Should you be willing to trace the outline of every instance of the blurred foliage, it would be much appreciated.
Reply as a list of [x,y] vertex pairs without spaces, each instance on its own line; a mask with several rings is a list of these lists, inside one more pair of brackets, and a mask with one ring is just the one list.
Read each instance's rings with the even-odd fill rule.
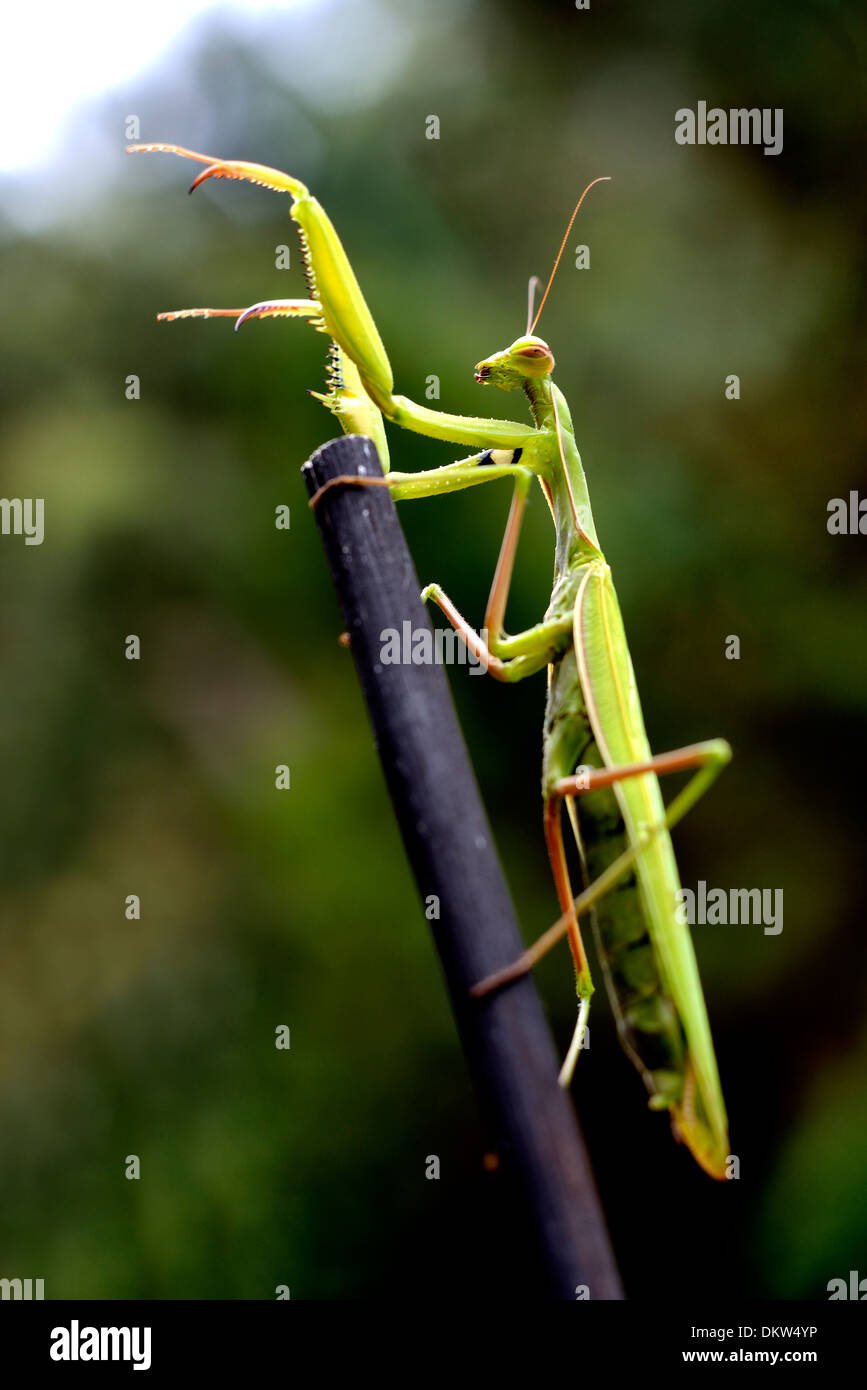
[[[588,472],[600,534],[618,583],[651,738],[659,749],[726,734],[737,758],[677,836],[684,884],[784,888],[785,930],[695,928],[742,1179],[714,1187],[649,1112],[600,998],[575,1093],[629,1292],[810,1298],[852,1267],[867,1275],[864,1071],[863,777],[867,680],[864,538],[827,535],[827,499],[863,490],[865,238],[862,129],[864,13],[836,2],[593,5],[346,0],[267,12],[251,41],[215,20],[146,79],[79,116],[58,171],[37,189],[53,220],[30,230],[18,226],[14,185],[3,201],[2,495],[46,498],[45,545],[2,538],[0,1162],[2,1273],[45,1278],[49,1297],[270,1298],[286,1282],[295,1298],[538,1292],[540,1280],[499,1178],[482,1174],[484,1144],[439,976],[380,775],[298,467],[335,424],[304,392],[320,383],[325,341],[296,323],[156,325],[157,310],[303,292],[285,201],[254,188],[213,183],[186,200],[190,169],[171,159],[123,159],[123,119],[138,113],[143,136],[278,165],[305,179],[334,217],[390,350],[399,390],[423,400],[426,376],[440,376],[443,408],[524,417],[520,398],[480,399],[471,364],[522,332],[526,277],[547,272],[577,191],[597,173],[614,177],[587,202],[575,237],[591,246],[592,270],[562,273],[539,329],[553,345]],[[538,779],[543,680],[504,689],[457,669],[455,695],[528,938],[557,915],[541,836]],[[471,618],[480,619],[509,498],[483,489],[402,510],[421,580],[439,579]],[[697,103],[785,108],[785,152],[675,145],[674,110]],[[509,617],[514,629],[541,615],[551,573],[547,509],[534,498]],[[575,1000],[565,950],[538,972],[559,1041],[570,1037]],[[398,467],[430,467],[450,457],[443,445],[391,435]],[[85,203],[64,190],[93,176],[86,153],[106,162]],[[274,766],[291,765],[292,791],[274,791]],[[142,661],[124,660],[126,634],[141,635]],[[293,245],[293,269],[275,269],[275,246]],[[141,894],[142,921],[124,920],[128,893]],[[425,1155],[441,1156],[442,1180],[424,1180]],[[741,375],[741,401],[723,399],[728,373]],[[141,1156],[141,1182],[123,1179],[129,1153]],[[289,533],[272,525],[278,504],[293,508]],[[124,400],[127,374],[141,376],[141,401]],[[441,140],[423,138],[428,113],[441,116]],[[291,1026],[291,1051],[273,1047],[278,1024]],[[729,633],[741,636],[741,660],[723,657]]]

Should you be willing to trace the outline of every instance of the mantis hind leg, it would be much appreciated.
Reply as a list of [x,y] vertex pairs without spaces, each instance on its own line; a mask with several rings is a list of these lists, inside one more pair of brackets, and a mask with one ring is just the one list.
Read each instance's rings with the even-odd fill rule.
[[[573,945],[578,919],[587,912],[631,870],[640,854],[656,835],[670,830],[700,798],[731,757],[731,749],[725,741],[717,739],[654,756],[644,761],[616,767],[583,768],[571,776],[561,779],[552,786],[545,801],[546,835],[563,915],[515,961],[473,986],[471,996],[478,998],[528,973],[544,955],[565,936],[569,937],[578,970],[579,996],[583,1002],[580,960]],[[629,778],[649,774],[663,775],[694,769],[694,776],[669,805],[662,821],[655,825],[646,826],[637,840],[624,851],[580,894],[564,905],[564,893],[569,883],[562,837],[560,803]],[[573,1067],[582,1043],[578,1035],[586,1025],[586,1011],[583,1020],[579,1009],[579,1022],[561,1076],[567,1083],[572,1072],[566,1070],[570,1062]],[[552,828],[555,817],[557,830]]]
[[558,1078],[561,1085],[568,1087],[584,1042],[591,998],[594,988],[576,912],[575,901],[567,864],[562,825],[562,797],[555,791],[544,800],[544,822],[545,836],[556,889],[576,971],[576,991],[580,1002],[577,1020],[572,1040]]

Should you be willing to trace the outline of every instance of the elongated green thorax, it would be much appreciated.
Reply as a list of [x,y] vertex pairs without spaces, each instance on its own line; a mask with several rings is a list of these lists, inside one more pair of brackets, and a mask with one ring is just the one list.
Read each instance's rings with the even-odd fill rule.
[[530,406],[536,428],[553,436],[549,467],[542,473],[555,526],[556,537],[555,568],[560,572],[588,560],[602,558],[592,512],[587,481],[575,439],[571,415],[564,396],[550,377],[525,378],[523,388]]

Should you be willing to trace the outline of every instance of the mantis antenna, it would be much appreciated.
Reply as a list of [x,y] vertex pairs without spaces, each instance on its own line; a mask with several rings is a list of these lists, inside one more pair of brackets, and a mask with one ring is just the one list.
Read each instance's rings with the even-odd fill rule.
[[528,285],[528,296],[527,319],[526,335],[530,337],[533,317],[536,291],[541,287],[541,279],[534,275],[530,277]]
[[[611,176],[599,176],[590,182],[580,196],[568,224],[538,309],[528,328],[528,336],[533,333],[545,304],[560,262],[565,247],[577,214],[586,195],[595,184],[602,181],[610,181]],[[530,304],[532,309],[532,299],[534,295],[534,282],[539,283],[534,276],[531,281]]]

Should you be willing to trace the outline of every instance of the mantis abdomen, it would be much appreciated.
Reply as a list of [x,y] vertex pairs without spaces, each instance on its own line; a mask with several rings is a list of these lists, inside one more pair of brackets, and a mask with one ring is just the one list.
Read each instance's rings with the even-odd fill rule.
[[[636,873],[624,877],[596,907],[592,915],[594,935],[622,1045],[639,1070],[650,1094],[678,1098],[682,1091],[685,1072],[685,1045],[676,1009],[660,976]],[[601,790],[575,804],[585,886],[589,886],[628,846],[624,823],[613,791]],[[595,766],[603,765],[594,743],[587,750],[582,761]]]

